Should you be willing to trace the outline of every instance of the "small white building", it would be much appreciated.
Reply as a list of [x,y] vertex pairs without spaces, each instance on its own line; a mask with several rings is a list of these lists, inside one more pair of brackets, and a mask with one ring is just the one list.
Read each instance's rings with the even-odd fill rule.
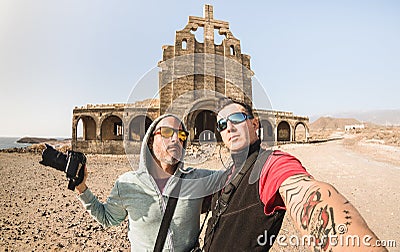
[[356,130],[360,130],[365,128],[364,124],[354,124],[352,125],[345,125],[345,129],[346,133],[347,131]]

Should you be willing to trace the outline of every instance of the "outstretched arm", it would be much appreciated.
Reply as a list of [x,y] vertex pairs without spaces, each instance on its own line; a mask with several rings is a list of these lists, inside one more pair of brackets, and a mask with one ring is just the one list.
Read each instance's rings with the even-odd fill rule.
[[376,235],[370,230],[365,221],[355,207],[331,185],[323,182],[318,181],[307,175],[302,174],[292,176],[286,179],[280,186],[279,191],[285,203],[288,212],[291,216],[296,224],[302,235],[308,237],[308,240],[312,239],[310,244],[313,251],[388,251],[382,247],[375,247],[375,243],[378,239]]
[[75,187],[79,194],[78,197],[86,209],[95,220],[105,227],[110,226],[118,225],[126,219],[127,213],[126,209],[119,203],[120,199],[119,195],[118,182],[116,182],[109,196],[108,197],[107,202],[103,203],[99,201],[97,197],[87,188],[86,181],[88,176],[87,167],[84,167],[84,178],[81,184]]

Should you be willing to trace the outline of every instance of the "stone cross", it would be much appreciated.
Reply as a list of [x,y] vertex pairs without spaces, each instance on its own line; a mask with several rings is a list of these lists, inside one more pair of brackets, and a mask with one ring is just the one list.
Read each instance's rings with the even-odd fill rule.
[[213,6],[211,5],[205,5],[204,8],[204,14],[203,12],[204,17],[198,17],[190,16],[189,19],[189,23],[197,24],[198,26],[203,27],[204,27],[204,42],[206,45],[211,43],[214,44],[214,29],[218,29],[222,28],[229,29],[229,23],[225,21],[215,20],[214,21],[213,12]]

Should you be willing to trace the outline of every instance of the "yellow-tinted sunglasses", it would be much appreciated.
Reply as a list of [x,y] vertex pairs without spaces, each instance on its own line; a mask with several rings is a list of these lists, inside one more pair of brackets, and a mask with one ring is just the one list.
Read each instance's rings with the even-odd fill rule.
[[188,132],[180,129],[175,129],[168,127],[163,126],[159,128],[154,132],[154,135],[160,134],[162,137],[167,138],[171,138],[175,132],[176,133],[177,133],[178,138],[182,141],[186,141],[189,134]]

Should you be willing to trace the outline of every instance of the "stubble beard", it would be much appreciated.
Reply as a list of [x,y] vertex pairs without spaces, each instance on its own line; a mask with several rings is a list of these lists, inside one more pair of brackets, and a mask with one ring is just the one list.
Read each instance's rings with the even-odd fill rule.
[[180,155],[174,151],[170,151],[167,149],[168,150],[164,150],[162,155],[157,155],[156,153],[156,158],[160,161],[170,165],[175,165],[180,161],[181,157],[181,155]]

